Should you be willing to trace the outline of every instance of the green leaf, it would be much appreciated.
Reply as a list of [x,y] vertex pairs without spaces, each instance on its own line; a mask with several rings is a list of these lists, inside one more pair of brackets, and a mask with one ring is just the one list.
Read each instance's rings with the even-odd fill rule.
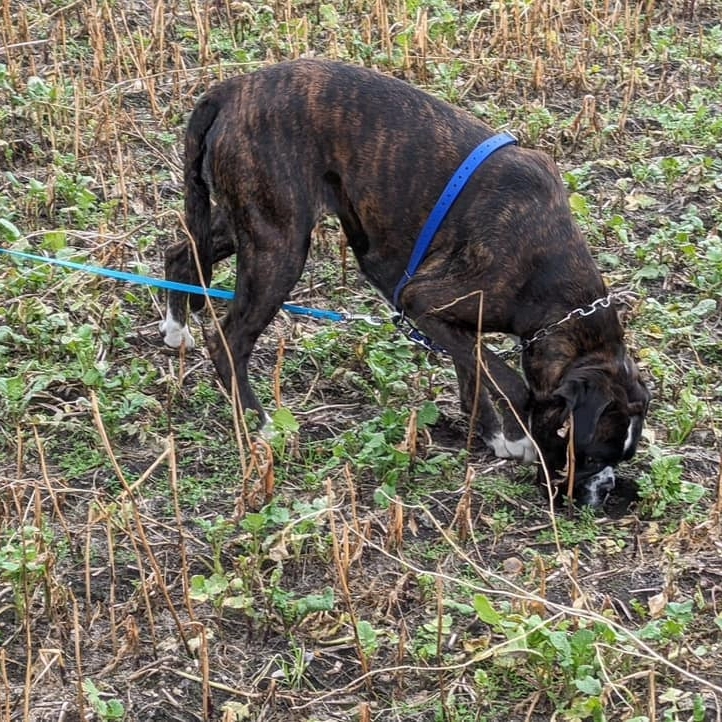
[[43,249],[54,251],[56,252],[67,247],[67,233],[63,230],[55,230],[46,232],[43,239],[42,246]]
[[497,626],[500,622],[502,618],[500,614],[495,610],[486,596],[480,594],[474,596],[474,608],[480,620],[492,626]]
[[291,412],[291,411],[284,407],[282,407],[275,411],[272,416],[272,422],[275,430],[282,434],[289,434],[298,432],[300,425]]
[[112,699],[107,702],[106,711],[106,717],[109,719],[121,719],[124,717],[125,713],[124,707],[120,701],[116,699]]
[[571,657],[572,648],[567,633],[563,631],[554,631],[549,633],[548,638],[553,647],[559,652],[562,657],[562,661],[568,661]]
[[587,201],[581,194],[575,192],[570,194],[569,199],[569,203],[572,210],[576,215],[583,216],[588,216],[590,211]]
[[298,618],[302,618],[312,613],[323,611],[333,611],[335,603],[334,591],[331,587],[327,587],[321,595],[308,595],[298,600],[296,604],[296,609]]
[[428,401],[426,401],[421,407],[418,412],[417,421],[419,429],[423,429],[438,422],[440,411],[435,403]]
[[691,309],[691,313],[701,318],[711,315],[717,310],[717,300],[709,298],[702,300]]
[[378,647],[378,633],[372,626],[370,623],[364,620],[360,620],[357,624],[357,631],[362,647],[366,653],[373,653]]
[[21,235],[20,230],[10,221],[4,218],[0,218],[0,234],[9,240],[14,241],[19,239]]
[[575,679],[574,684],[579,691],[590,696],[595,697],[600,695],[602,691],[602,685],[599,679],[589,676],[587,676],[582,679]]
[[206,587],[206,578],[202,575],[192,575],[190,582],[190,591],[189,593],[191,598],[197,601],[203,602],[208,600],[209,596]]
[[213,573],[206,581],[205,588],[210,595],[214,597],[219,595],[225,591],[228,587],[229,583],[227,579],[224,575]]

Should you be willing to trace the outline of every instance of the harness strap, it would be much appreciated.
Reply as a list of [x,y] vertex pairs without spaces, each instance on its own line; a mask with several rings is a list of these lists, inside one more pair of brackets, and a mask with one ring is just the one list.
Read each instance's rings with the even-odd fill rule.
[[462,163],[449,181],[427,219],[418,237],[408,264],[393,293],[393,307],[400,312],[399,301],[401,292],[414,275],[427,253],[433,239],[452,206],[476,169],[497,150],[505,146],[518,143],[516,138],[507,132],[492,136],[476,147]]

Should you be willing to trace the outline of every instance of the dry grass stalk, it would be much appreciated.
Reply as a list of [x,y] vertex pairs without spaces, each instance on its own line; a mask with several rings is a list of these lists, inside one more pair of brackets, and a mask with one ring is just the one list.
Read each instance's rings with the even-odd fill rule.
[[471,512],[471,504],[473,492],[473,484],[477,474],[471,464],[467,465],[464,483],[464,489],[457,505],[454,516],[450,525],[450,528],[455,530],[459,540],[463,542],[470,538],[473,534],[473,522]]
[[444,656],[443,652],[444,642],[443,632],[444,628],[444,613],[445,609],[444,600],[444,584],[441,577],[438,575],[435,581],[436,601],[436,663],[438,668],[437,673],[437,681],[439,696],[444,714],[445,719],[452,719],[451,712],[448,707],[447,700],[447,688],[444,670]]
[[[333,559],[337,574],[337,581],[340,586],[345,607],[348,613],[353,634],[355,650],[360,663],[368,692],[371,693],[371,681],[369,675],[370,670],[369,661],[359,637],[358,620],[349,582],[349,573],[352,560],[351,547],[348,534],[349,526],[344,524],[340,540],[336,523],[335,510],[330,504],[328,516],[331,532]],[[327,482],[327,496],[330,501],[333,497],[333,488],[330,478]]]
[[358,714],[358,718],[359,722],[372,722],[371,707],[367,702],[363,702],[359,704]]
[[[57,480],[51,479],[48,470],[43,441],[40,436],[37,426],[33,425],[34,440],[43,481],[48,491],[52,504],[55,515],[55,519],[60,525],[68,543],[72,544],[73,537],[68,524],[61,510],[61,505],[58,499],[57,488],[58,484]],[[42,528],[42,522],[43,516],[41,502],[38,496],[38,505],[36,508],[36,518],[35,523],[38,528]]]
[[109,601],[108,605],[109,621],[112,648],[116,653],[119,647],[117,635],[116,608],[116,586],[117,574],[115,556],[114,528],[110,517],[106,517],[105,529],[106,533],[106,541],[108,552],[108,563],[110,580],[109,583]]
[[7,654],[4,647],[0,647],[0,681],[2,684],[3,693],[2,697],[4,701],[0,710],[2,714],[1,722],[11,722],[11,703],[12,697],[11,693],[12,689],[10,683],[7,670]]
[[[84,634],[84,628],[80,621],[80,618],[77,601],[73,596],[72,604],[73,614],[73,620],[72,637],[74,644],[74,651],[76,671],[76,694],[78,710],[78,718],[82,720],[86,718],[84,692],[83,687],[84,671],[84,666],[81,642],[82,642]],[[29,719],[26,715],[25,719]]]
[[[566,464],[565,469],[565,473],[567,480],[567,490],[566,494],[569,501],[573,500],[574,494],[574,486],[576,466],[576,460],[574,442],[575,429],[574,424],[574,415],[570,412],[565,426],[567,437]],[[569,514],[573,514],[573,506],[570,502],[569,507]]]
[[390,503],[388,511],[388,515],[389,521],[386,542],[387,549],[400,549],[403,542],[404,518],[404,508],[400,497],[396,496]]
[[[165,581],[165,577],[145,533],[145,528],[141,518],[132,488],[128,483],[117,461],[100,415],[97,397],[94,392],[90,394],[94,421],[107,455],[128,498],[137,533],[146,556],[153,570],[153,582],[159,589],[176,626],[187,653],[190,651],[183,627]],[[157,647],[154,622],[148,586],[149,577],[145,577],[142,562],[143,557],[135,535],[129,529],[129,537],[134,549],[139,566],[139,575],[141,579],[141,586],[146,607],[146,612],[155,648]]]
[[282,395],[282,373],[285,350],[285,339],[281,336],[278,340],[278,344],[276,356],[276,361],[273,372],[273,392],[276,408],[279,409],[283,406]]

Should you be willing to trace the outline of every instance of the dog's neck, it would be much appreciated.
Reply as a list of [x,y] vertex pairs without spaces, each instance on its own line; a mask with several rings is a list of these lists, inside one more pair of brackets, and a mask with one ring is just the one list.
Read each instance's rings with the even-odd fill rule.
[[610,358],[623,360],[625,353],[624,349],[623,330],[616,312],[613,308],[600,310],[589,316],[570,319],[567,323],[558,326],[547,336],[532,343],[522,354],[522,363],[526,379],[533,394],[538,399],[549,398],[558,387],[562,379],[569,370],[580,363],[588,365],[606,365]]

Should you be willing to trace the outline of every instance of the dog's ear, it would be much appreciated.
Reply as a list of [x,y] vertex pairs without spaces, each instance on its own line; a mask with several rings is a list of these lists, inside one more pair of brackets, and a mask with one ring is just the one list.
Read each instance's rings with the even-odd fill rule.
[[576,377],[564,380],[559,388],[552,394],[566,401],[567,408],[574,416],[574,430],[575,442],[582,447],[588,445],[594,436],[597,425],[602,414],[612,401],[611,397],[604,393],[599,386],[588,383],[585,379]]
[[639,400],[637,401],[633,401],[628,404],[628,412],[630,416],[643,416],[646,412],[648,402],[644,400]]
[[625,358],[624,367],[627,377],[627,390],[628,412],[630,416],[646,414],[651,395],[646,385],[642,380],[637,366],[629,355]]

